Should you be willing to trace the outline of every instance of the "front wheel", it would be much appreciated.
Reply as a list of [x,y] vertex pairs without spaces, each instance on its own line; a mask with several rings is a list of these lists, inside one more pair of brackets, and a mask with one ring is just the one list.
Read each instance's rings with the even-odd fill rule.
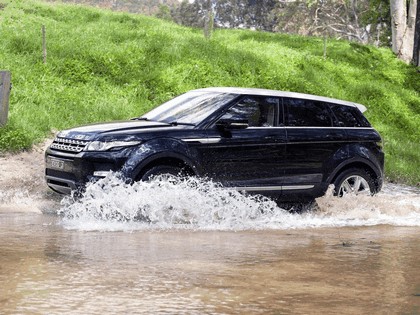
[[362,195],[373,195],[376,191],[374,181],[369,173],[362,169],[353,168],[344,171],[335,179],[334,184],[334,195],[340,197]]

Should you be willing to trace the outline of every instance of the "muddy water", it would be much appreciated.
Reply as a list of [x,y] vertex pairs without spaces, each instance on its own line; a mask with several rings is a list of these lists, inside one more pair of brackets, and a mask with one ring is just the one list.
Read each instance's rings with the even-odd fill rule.
[[144,314],[420,314],[420,193],[415,189],[387,184],[383,193],[373,198],[363,197],[347,200],[324,197],[318,200],[318,210],[291,214],[279,208],[269,200],[249,198],[204,182],[162,183],[126,187],[115,178],[88,188],[86,196],[76,201],[69,199],[60,202],[34,203],[33,207],[25,203],[20,210],[18,206],[5,205],[0,213],[0,314],[100,314],[109,313]]

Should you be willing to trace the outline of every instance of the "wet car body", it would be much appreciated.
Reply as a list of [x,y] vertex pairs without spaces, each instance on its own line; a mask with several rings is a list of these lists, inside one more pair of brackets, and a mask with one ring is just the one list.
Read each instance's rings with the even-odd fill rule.
[[[169,102],[175,102],[180,110],[171,112],[179,115],[164,117],[174,104],[164,105],[134,120],[84,126],[60,132],[46,152],[46,178],[48,186],[57,192],[67,194],[84,186],[87,182],[106,176],[109,171],[119,172],[126,178],[133,181],[144,180],[165,170],[169,172],[181,171],[185,175],[192,175],[209,178],[226,186],[250,193],[257,193],[285,200],[310,199],[323,195],[329,185],[335,182],[340,174],[351,169],[360,170],[367,174],[371,192],[379,191],[382,184],[384,157],[381,147],[381,137],[370,125],[362,114],[364,107],[358,104],[311,95],[258,89],[224,88],[208,88],[189,92]],[[188,101],[195,102],[197,113],[180,115],[188,110]],[[314,125],[301,121],[301,117],[310,121],[315,116]]]

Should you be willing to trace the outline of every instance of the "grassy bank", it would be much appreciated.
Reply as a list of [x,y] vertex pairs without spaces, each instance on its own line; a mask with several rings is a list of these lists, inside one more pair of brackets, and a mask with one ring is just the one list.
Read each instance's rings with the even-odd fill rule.
[[[367,117],[384,137],[387,177],[412,184],[420,183],[420,75],[414,67],[408,66],[396,59],[388,49],[380,49],[330,39],[327,46],[327,59],[323,58],[323,39],[244,31],[216,30],[211,40],[204,39],[201,30],[190,29],[149,17],[111,12],[71,5],[53,5],[38,1],[0,0],[0,68],[12,71],[13,89],[11,95],[8,126],[0,129],[0,149],[9,151],[25,149],[49,135],[52,131],[92,122],[127,118],[139,115],[170,98],[191,89],[210,86],[231,86],[258,87],[316,94],[358,102],[368,106]],[[41,25],[46,25],[48,54],[47,63],[42,63]]]

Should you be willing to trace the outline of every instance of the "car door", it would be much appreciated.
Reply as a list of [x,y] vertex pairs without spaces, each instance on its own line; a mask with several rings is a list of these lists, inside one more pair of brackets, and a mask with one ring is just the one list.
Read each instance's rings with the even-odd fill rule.
[[291,98],[284,98],[283,102],[285,113],[285,120],[287,136],[287,142],[285,168],[285,179],[283,190],[288,191],[310,189],[321,183],[328,168],[332,156],[336,154],[346,154],[346,152],[339,152],[342,146],[342,142],[345,137],[345,131],[341,128],[337,128],[333,127],[333,115],[327,104],[319,101]]
[[208,139],[213,139],[206,145],[201,147],[203,165],[208,176],[229,186],[242,187],[248,191],[281,190],[281,179],[284,172],[282,166],[285,153],[286,136],[284,126],[279,126],[279,98],[260,96],[244,96],[227,110],[208,127]]

